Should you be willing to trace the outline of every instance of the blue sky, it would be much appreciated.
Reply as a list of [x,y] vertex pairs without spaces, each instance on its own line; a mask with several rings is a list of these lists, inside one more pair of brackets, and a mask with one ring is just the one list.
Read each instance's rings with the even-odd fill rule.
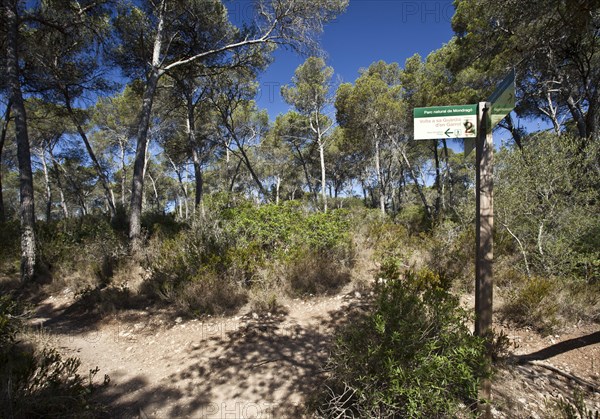
[[[407,58],[417,53],[424,57],[450,40],[453,35],[450,24],[454,11],[451,0],[416,1],[406,0],[350,0],[347,11],[335,21],[327,25],[321,39],[321,44],[326,54],[327,64],[334,68],[334,82],[355,82],[360,68],[364,68],[377,61],[396,62],[402,66]],[[281,49],[275,53],[275,60],[259,79],[261,90],[257,100],[260,107],[268,110],[272,120],[280,113],[285,113],[290,107],[281,99],[280,87],[291,82],[294,71],[305,59],[292,52]],[[238,0],[234,0],[227,3],[233,17],[246,12],[248,3]]]

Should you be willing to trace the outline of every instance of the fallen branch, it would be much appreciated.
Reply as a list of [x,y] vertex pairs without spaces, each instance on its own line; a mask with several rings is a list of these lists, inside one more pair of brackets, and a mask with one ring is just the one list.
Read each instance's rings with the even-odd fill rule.
[[549,364],[543,362],[532,360],[525,360],[521,362],[521,365],[528,364],[545,368],[551,371],[568,379],[576,382],[581,385],[585,387],[589,390],[593,392],[600,393],[600,389],[594,384],[590,382],[578,377],[563,371]]

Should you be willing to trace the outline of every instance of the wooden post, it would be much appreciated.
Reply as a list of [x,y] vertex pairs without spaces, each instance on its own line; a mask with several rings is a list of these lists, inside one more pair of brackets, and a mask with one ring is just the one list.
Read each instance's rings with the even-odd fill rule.
[[[493,140],[490,123],[490,102],[480,102],[478,108],[478,135],[476,149],[476,168],[477,172],[476,183],[476,264],[475,327],[475,334],[488,340],[488,359],[491,363],[491,345],[493,294],[493,273],[492,269],[493,255]],[[491,380],[483,380],[481,387],[480,398],[490,401],[491,391]],[[485,416],[489,416],[489,404]]]

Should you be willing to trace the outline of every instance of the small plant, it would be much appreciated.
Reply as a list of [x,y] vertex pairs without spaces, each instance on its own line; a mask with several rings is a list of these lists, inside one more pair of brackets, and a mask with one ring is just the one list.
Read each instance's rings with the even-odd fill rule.
[[584,396],[582,391],[576,389],[573,395],[573,399],[571,400],[561,397],[550,403],[549,410],[549,414],[553,417],[564,419],[600,419],[600,411],[591,409],[586,406]]
[[330,376],[324,384],[317,410],[320,415],[327,417],[331,414],[342,412],[347,416],[360,417],[432,417],[451,416],[464,409],[464,405],[476,402],[479,380],[488,374],[489,368],[484,355],[485,351],[484,342],[471,334],[466,325],[467,313],[459,307],[458,300],[449,294],[443,285],[444,281],[428,270],[421,273],[408,272],[403,278],[387,280],[379,290],[377,299],[371,312],[342,330],[338,336],[328,365]]
[[557,288],[552,280],[545,278],[535,276],[530,278],[516,290],[509,294],[507,302],[502,311],[504,318],[523,326],[530,326],[543,331],[553,330],[558,324],[557,314],[558,310],[558,304],[556,298]]
[[94,388],[93,379],[98,372],[97,368],[89,371],[89,377],[84,377],[79,374],[80,361],[76,358],[63,358],[55,349],[47,348],[41,350],[17,340],[18,331],[21,327],[18,315],[18,306],[10,296],[1,296],[0,301],[0,403],[3,417],[10,418],[51,417],[93,417],[98,411],[99,407],[90,403],[90,395]]

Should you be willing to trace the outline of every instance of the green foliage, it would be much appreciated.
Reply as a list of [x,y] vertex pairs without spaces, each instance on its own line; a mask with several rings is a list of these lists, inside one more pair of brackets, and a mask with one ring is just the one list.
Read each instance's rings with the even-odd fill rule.
[[567,134],[559,137],[547,134],[541,134],[524,140],[523,150],[504,148],[497,154],[495,176],[495,213],[497,229],[495,250],[498,284],[509,288],[504,314],[510,320],[542,330],[548,330],[558,326],[562,318],[595,319],[598,306],[597,289],[600,244],[598,237],[600,218],[598,203],[598,158],[600,147],[598,143],[585,143]]
[[474,280],[475,250],[474,245],[476,240],[475,235],[475,229],[471,227],[466,229],[449,220],[446,220],[438,224],[425,241],[425,245],[429,252],[427,265],[442,277],[452,284],[458,289],[470,292],[474,290],[475,281]]
[[572,400],[561,397],[554,402],[551,406],[549,414],[553,417],[564,419],[596,419],[600,418],[600,411],[591,409],[587,407],[584,398],[583,392],[576,389],[573,396]]
[[557,288],[554,282],[548,279],[534,276],[530,278],[525,279],[525,283],[517,285],[515,289],[510,291],[505,305],[502,310],[504,317],[513,321],[520,325],[529,326],[548,331],[557,326],[557,314],[559,306],[557,300]]
[[[109,282],[118,263],[126,254],[126,239],[124,235],[114,230],[106,217],[89,215],[78,218],[45,223],[38,223],[38,233],[37,231],[39,259],[49,270],[51,276],[56,279],[64,279],[70,275],[76,274],[90,277],[104,283]],[[84,286],[91,284],[78,284]]]
[[20,232],[19,223],[16,221],[7,221],[0,224],[0,274],[5,274],[13,276],[18,275],[19,271],[20,261],[19,257],[20,253]]
[[598,209],[598,182],[597,161],[600,144],[589,144],[582,148],[581,142],[565,134],[560,137],[549,135],[540,135],[527,141],[522,152],[516,149],[504,149],[498,153],[496,165],[495,210],[499,228],[503,234],[510,234],[516,244],[520,243],[524,270],[526,258],[532,272],[548,276],[575,277],[591,282],[596,279],[600,243],[596,237],[600,224],[600,213]]
[[431,221],[429,218],[422,205],[407,205],[397,214],[395,220],[400,224],[404,226],[413,234],[429,231],[431,227]]
[[92,381],[99,369],[89,370],[89,377],[82,377],[79,373],[80,361],[76,358],[63,358],[56,350],[45,348],[40,351],[17,340],[19,330],[22,326],[19,317],[20,311],[17,303],[8,294],[0,297],[0,404],[3,410],[3,417],[14,418],[46,417],[50,418],[71,417],[93,417],[98,411],[98,406],[94,406],[90,401],[90,395],[94,388]]
[[[435,417],[452,416],[460,410],[463,403],[471,403],[476,400],[479,379],[486,375],[488,369],[484,355],[484,342],[471,334],[466,325],[467,313],[459,307],[458,299],[450,295],[443,285],[442,279],[430,271],[408,272],[405,277],[400,279],[390,278],[380,289],[374,306],[368,314],[344,328],[336,339],[329,365],[331,374],[326,383],[326,393],[320,403],[319,412],[326,417],[334,413],[356,417]],[[382,278],[395,277],[396,271],[382,272]]]
[[[290,202],[281,205],[255,206],[246,202],[232,208],[207,208],[204,215],[195,220],[190,228],[181,231],[172,237],[152,239],[148,259],[152,275],[148,285],[150,290],[168,301],[179,301],[182,309],[195,313],[228,311],[247,300],[244,296],[248,289],[259,285],[264,288],[284,287],[294,294],[318,294],[337,288],[349,279],[348,271],[353,257],[351,237],[348,231],[350,226],[349,216],[346,211],[338,210],[327,213],[308,213],[298,203]],[[194,292],[201,292],[205,295],[200,298],[193,297]]]

